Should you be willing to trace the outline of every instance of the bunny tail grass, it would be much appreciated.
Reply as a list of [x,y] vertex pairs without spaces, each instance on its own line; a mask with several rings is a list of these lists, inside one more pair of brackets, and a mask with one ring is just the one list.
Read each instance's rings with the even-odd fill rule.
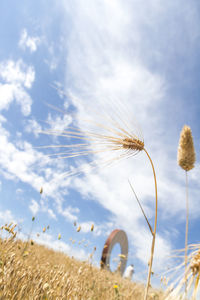
[[184,125],[180,134],[180,136],[178,148],[178,155],[177,157],[179,166],[183,169],[185,170],[186,178],[186,220],[185,241],[185,298],[187,298],[187,278],[186,274],[188,258],[187,259],[188,241],[188,228],[189,210],[188,189],[188,179],[187,172],[192,169],[194,168],[194,166],[196,158],[194,145],[193,141],[192,132],[190,127],[186,125]]

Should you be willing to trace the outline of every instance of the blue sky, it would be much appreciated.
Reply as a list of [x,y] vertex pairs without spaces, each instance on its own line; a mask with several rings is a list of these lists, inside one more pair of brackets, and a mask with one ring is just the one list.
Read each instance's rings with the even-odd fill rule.
[[[189,243],[197,243],[199,239],[198,233],[200,208],[199,204],[200,176],[199,154],[200,70],[199,54],[200,46],[200,18],[198,1],[191,1],[183,4],[181,0],[171,1],[124,1],[120,0],[104,1],[93,0],[53,1],[14,1],[2,0],[0,6],[0,151],[0,224],[14,220],[21,226],[20,237],[25,239],[31,228],[32,216],[36,216],[32,233],[32,238],[39,242],[63,251],[80,259],[86,259],[96,245],[97,249],[93,260],[98,265],[105,240],[112,230],[118,228],[125,230],[129,240],[129,263],[135,263],[135,279],[145,280],[150,250],[151,238],[148,228],[131,191],[128,180],[130,180],[152,224],[154,216],[154,187],[152,171],[148,160],[143,152],[105,167],[103,163],[108,158],[107,153],[96,153],[76,158],[60,159],[47,155],[56,153],[56,148],[38,148],[49,145],[69,145],[77,143],[78,140],[41,134],[40,131],[53,130],[62,131],[74,125],[84,131],[96,130],[87,119],[104,123],[106,115],[123,120],[129,123],[138,123],[142,131],[146,148],[154,161],[158,183],[158,224],[154,267],[155,273],[160,274],[170,252],[184,247],[185,221],[185,174],[177,164],[177,149],[180,132],[184,124],[189,125],[192,130],[196,152],[196,164],[194,169],[189,172],[189,192],[190,210]],[[61,175],[95,160],[100,167],[90,172],[84,172],[78,176]],[[77,234],[74,222],[81,226],[81,231]],[[42,234],[42,228],[48,225],[51,228]],[[41,185],[44,191],[41,196],[39,192]],[[58,233],[61,233],[62,239],[58,241]],[[89,230],[94,223],[94,232]],[[75,240],[74,245],[70,239]]]

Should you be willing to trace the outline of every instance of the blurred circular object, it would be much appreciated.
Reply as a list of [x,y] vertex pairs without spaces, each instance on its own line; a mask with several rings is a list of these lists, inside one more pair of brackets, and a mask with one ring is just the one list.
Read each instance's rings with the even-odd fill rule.
[[117,269],[120,273],[122,276],[126,267],[128,255],[128,239],[126,234],[125,231],[118,229],[114,229],[116,230],[113,230],[107,239],[104,245],[102,253],[101,261],[100,263],[101,269],[106,269],[110,271],[111,271],[110,266],[110,260],[111,254],[113,247],[117,244],[119,244],[121,249],[121,254],[119,255],[120,259],[120,262]]

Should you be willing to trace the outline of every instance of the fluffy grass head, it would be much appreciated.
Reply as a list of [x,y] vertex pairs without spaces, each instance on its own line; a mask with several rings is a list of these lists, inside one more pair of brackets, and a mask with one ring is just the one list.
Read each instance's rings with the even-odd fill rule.
[[188,171],[194,168],[195,160],[196,157],[195,154],[194,146],[193,141],[192,132],[189,126],[185,125],[184,126],[181,132],[180,137],[178,151],[178,163],[180,167],[186,171]]

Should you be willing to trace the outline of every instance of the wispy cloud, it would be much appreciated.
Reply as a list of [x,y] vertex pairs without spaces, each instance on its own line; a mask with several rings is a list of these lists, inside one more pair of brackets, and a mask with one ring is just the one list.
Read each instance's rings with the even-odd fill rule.
[[[21,142],[19,148],[11,142],[9,140],[9,136],[7,136],[1,132],[0,137],[0,144],[1,158],[0,156],[1,173],[4,177],[9,178],[15,180],[15,179],[19,180],[24,183],[29,184],[35,190],[39,192],[40,187],[42,186],[44,191],[44,198],[41,199],[41,210],[47,212],[52,218],[57,219],[54,211],[48,207],[48,202],[46,201],[49,197],[54,200],[57,205],[57,212],[65,216],[70,221],[76,217],[72,214],[78,212],[76,208],[63,209],[62,204],[64,200],[63,196],[67,193],[67,188],[69,184],[70,180],[65,179],[61,176],[63,167],[62,165],[59,172],[59,162],[57,165],[56,163],[57,169],[55,169],[55,162],[37,150],[33,149],[32,145],[27,142]],[[29,208],[33,213],[39,210],[39,205],[35,200],[32,200]],[[41,167],[39,172],[38,165]]]
[[9,210],[4,210],[6,211],[1,211],[0,214],[0,219],[1,225],[10,224],[8,223],[12,222],[16,224],[16,220],[11,211]]
[[32,100],[30,96],[25,89],[30,89],[35,79],[35,72],[33,66],[28,66],[21,60],[15,61],[9,60],[0,62],[0,77],[2,80],[0,84],[0,110],[8,109],[11,103],[15,101],[20,104],[22,113],[26,116],[30,114],[31,110]]
[[19,47],[23,49],[24,51],[27,47],[30,51],[30,52],[34,52],[36,51],[38,47],[41,42],[41,38],[37,37],[32,37],[28,35],[27,29],[23,29],[21,33],[20,39],[19,42]]
[[38,213],[39,209],[39,205],[38,202],[33,199],[31,201],[31,205],[30,203],[29,208],[33,215],[34,216]]
[[37,139],[39,136],[40,131],[41,133],[42,128],[40,124],[35,120],[33,119],[31,119],[27,121],[27,125],[26,125],[24,130],[29,133],[33,133]]
[[57,208],[60,215],[64,216],[67,220],[72,221],[70,222],[77,221],[78,219],[77,213],[78,215],[80,211],[77,207],[70,207],[72,206],[64,207],[63,206],[61,202],[58,202],[58,206]]
[[52,116],[49,112],[48,117],[46,123],[50,124],[48,130],[51,131],[58,132],[58,133],[67,129],[69,125],[72,121],[72,117],[68,114],[67,114]]
[[50,209],[47,209],[48,214],[52,219],[57,220],[56,215],[53,210],[49,208]]
[[[56,251],[60,251],[70,256],[80,260],[87,260],[88,258],[88,254],[85,250],[81,248],[73,247],[73,245],[71,245],[62,240],[62,238],[61,236],[61,240],[59,240],[52,235],[46,232],[43,235],[42,233],[39,237],[34,231],[32,234],[34,241],[35,241],[39,244],[43,245]],[[25,241],[27,240],[27,236],[23,233],[22,232],[18,232],[17,237]]]
[[[5,129],[3,125],[6,123],[6,118],[0,115],[0,149],[1,153],[0,160],[0,164],[1,168],[0,173],[7,179],[15,181],[19,181],[29,185],[36,191],[39,193],[40,187],[43,186],[43,194],[39,202],[33,199],[31,201],[29,205],[29,210],[34,214],[41,212],[46,212],[52,219],[56,220],[56,214],[64,216],[68,222],[72,222],[72,220],[76,220],[80,209],[64,204],[64,198],[67,193],[67,191],[71,180],[62,176],[64,166],[62,162],[56,161],[50,158],[37,149],[33,148],[31,144],[22,139],[22,135],[18,137],[17,141],[12,141],[9,131]],[[49,199],[54,200],[50,202],[51,206],[56,203],[55,208],[49,207]],[[32,128],[35,127],[35,123],[32,124]],[[21,192],[18,188],[18,193]]]

